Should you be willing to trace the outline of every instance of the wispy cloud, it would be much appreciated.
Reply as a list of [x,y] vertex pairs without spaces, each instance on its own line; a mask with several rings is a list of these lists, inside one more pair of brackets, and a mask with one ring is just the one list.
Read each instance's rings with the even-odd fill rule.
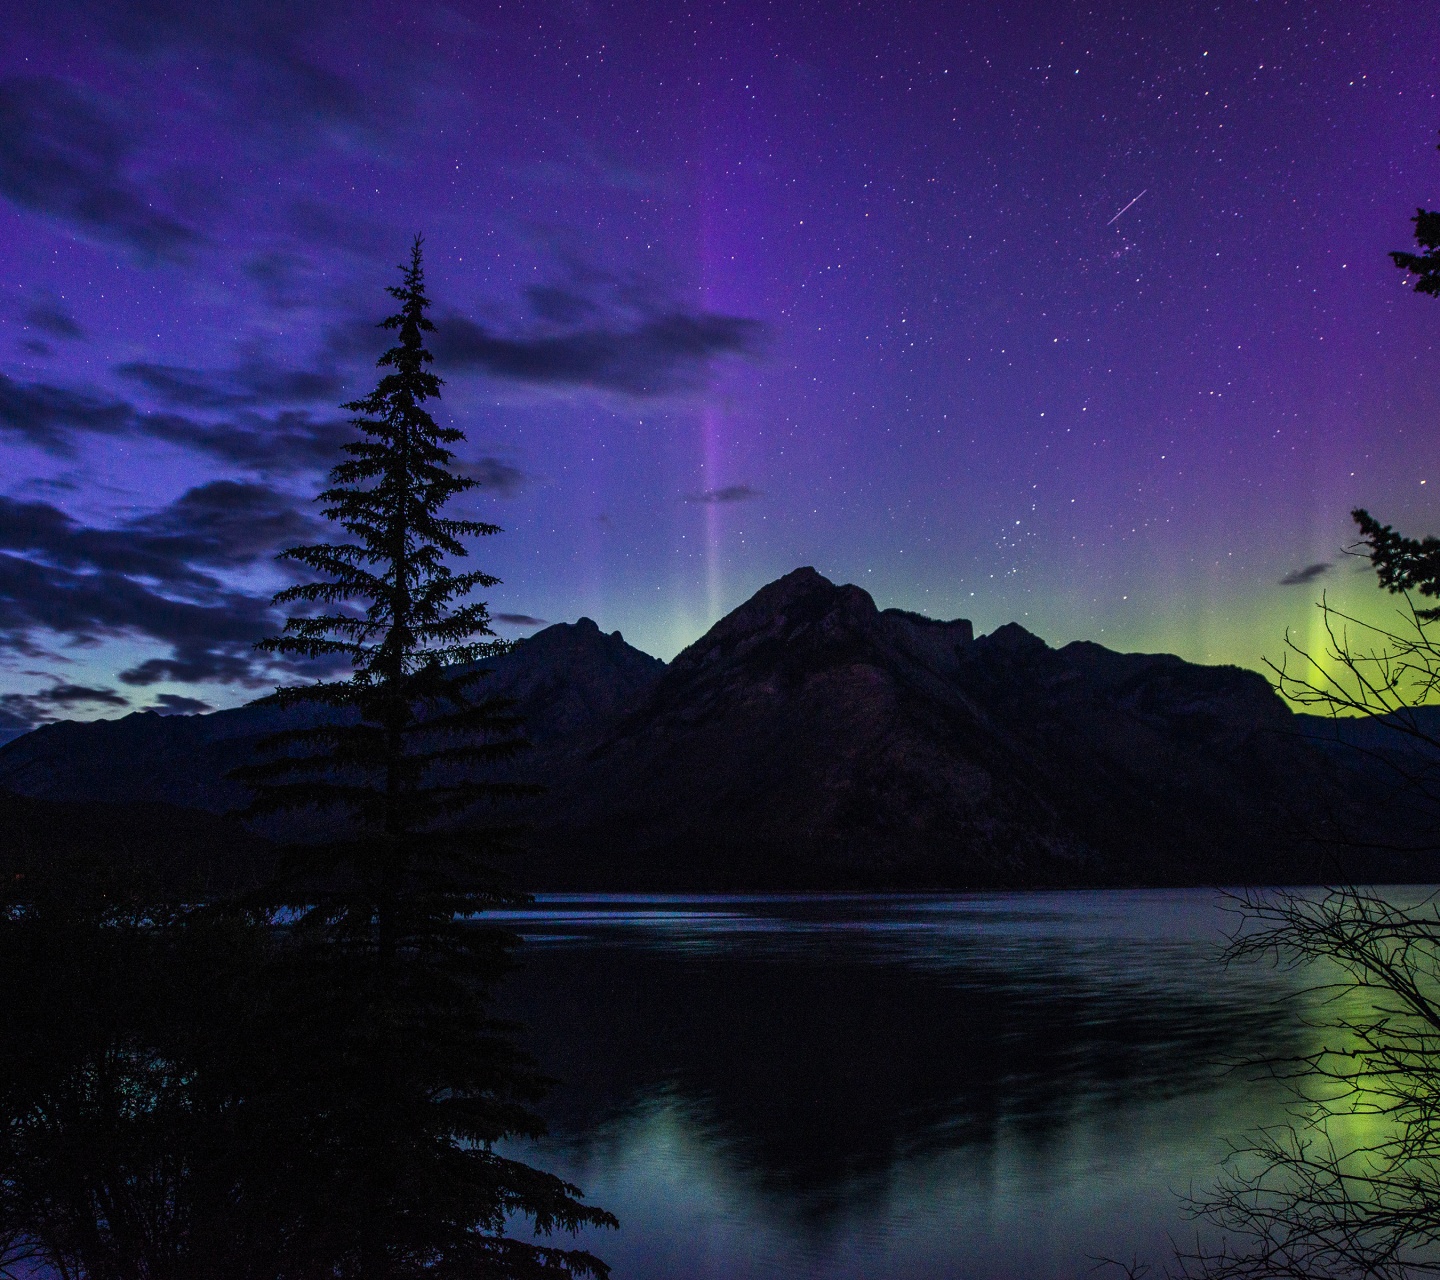
[[521,613],[500,613],[493,616],[496,622],[526,628],[533,628],[548,625],[546,620]]
[[0,80],[0,193],[22,208],[62,220],[86,236],[128,247],[145,260],[186,259],[202,238],[196,229],[156,208],[153,194],[141,188],[126,172],[133,140],[114,118],[68,83],[49,77],[11,75]]
[[8,741],[36,726],[59,718],[66,712],[79,707],[88,709],[108,707],[130,708],[129,700],[111,688],[86,686],[73,683],[58,683],[34,693],[8,693],[0,696],[0,742]]
[[756,320],[710,312],[671,310],[622,326],[592,325],[558,334],[519,337],[501,336],[466,318],[452,314],[438,320],[435,347],[437,360],[452,368],[473,369],[495,376],[536,385],[592,387],[642,398],[703,386],[716,357],[756,354],[765,328]]
[[183,408],[214,409],[322,402],[333,403],[343,391],[343,377],[334,369],[293,369],[257,359],[233,369],[211,370],[144,362],[126,362],[115,367],[122,378],[142,386],[164,404]]
[[[230,112],[291,137],[320,128],[378,127],[405,82],[395,83],[395,77],[369,75],[363,88],[356,78],[328,64],[317,55],[340,23],[357,20],[353,5],[334,0],[246,0],[198,4],[180,0],[128,0],[122,5],[106,0],[77,0],[118,48],[155,62],[169,54],[198,60],[197,73],[222,96]],[[396,62],[407,56],[411,44],[402,38],[381,43],[369,58]]]
[[502,497],[513,497],[529,482],[530,477],[518,467],[500,458],[485,456],[475,462],[462,464],[459,468],[462,474],[475,480],[482,491],[494,493]]
[[1291,572],[1287,574],[1279,580],[1279,585],[1286,586],[1299,586],[1309,584],[1331,571],[1333,564],[1329,562],[1316,562]]
[[23,313],[26,325],[39,329],[54,338],[66,340],[78,340],[85,336],[83,330],[71,314],[64,308],[52,303],[44,303],[31,306]]
[[263,684],[265,660],[253,653],[253,642],[278,625],[267,598],[236,589],[225,580],[224,572],[253,565],[283,546],[313,534],[317,522],[292,497],[261,484],[219,481],[195,487],[167,506],[110,529],[83,525],[49,503],[0,498],[0,651],[39,653],[42,641],[58,637],[73,646],[124,635],[152,641],[169,651],[121,673],[121,683],[139,687],[164,681]]
[[712,504],[727,504],[754,500],[763,496],[762,492],[747,485],[739,484],[686,494],[684,500],[691,503]]
[[[255,407],[235,406],[219,418],[141,407],[129,400],[45,382],[22,382],[0,374],[0,432],[60,457],[74,455],[78,439],[88,435],[147,437],[209,455],[268,475],[327,468],[341,457],[341,446],[356,433],[347,420],[333,416],[317,417],[309,409],[260,407],[260,385],[253,379],[249,386],[224,379],[185,378],[194,371],[145,366],[145,377],[158,386],[148,389],[158,398],[255,402]],[[270,388],[278,399],[290,392],[318,395],[317,386],[305,383],[313,375],[297,374],[289,389],[282,383]]]
[[72,437],[75,432],[117,434],[130,429],[136,417],[134,407],[122,401],[99,397],[87,392],[40,382],[20,382],[0,373],[0,430],[51,453],[64,455],[73,451]]

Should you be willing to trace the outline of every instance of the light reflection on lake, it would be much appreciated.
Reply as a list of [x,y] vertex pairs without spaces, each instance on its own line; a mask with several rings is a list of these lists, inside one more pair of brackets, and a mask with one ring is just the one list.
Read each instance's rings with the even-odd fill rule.
[[553,1132],[535,1155],[622,1219],[622,1229],[589,1242],[623,1280],[669,1277],[1082,1277],[1103,1257],[1164,1261],[1169,1237],[1194,1238],[1177,1195],[1208,1186],[1229,1141],[1282,1114],[1279,1094],[1224,1065],[1240,1058],[1291,1053],[1305,1044],[1294,974],[1258,965],[1220,967],[1217,954],[1236,920],[1213,891],[1138,891],[887,898],[859,896],[718,897],[550,896],[510,918],[527,939],[523,970],[507,983],[504,1010],[531,1025],[530,1044],[546,1068],[564,1080],[545,1108]]

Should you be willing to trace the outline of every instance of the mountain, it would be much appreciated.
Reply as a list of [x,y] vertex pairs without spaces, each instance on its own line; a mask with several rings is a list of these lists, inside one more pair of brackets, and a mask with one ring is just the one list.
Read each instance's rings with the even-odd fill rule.
[[1335,770],[1295,731],[1294,718],[1261,675],[1234,667],[1199,667],[1168,655],[1125,655],[1083,641],[1056,651],[1014,623],[976,640],[968,621],[939,622],[897,610],[880,611],[865,592],[802,568],[765,588],[675,659],[633,707],[552,778],[551,800],[536,822],[536,870],[542,882],[618,887],[974,887],[1037,884],[1205,883],[1226,880],[1311,879],[1321,874],[1302,830],[1324,821]]
[[[53,801],[155,802],[218,813],[239,809],[247,801],[247,789],[225,777],[234,768],[253,759],[258,741],[280,730],[318,722],[335,712],[314,705],[285,708],[261,702],[201,715],[166,715],[144,711],[113,720],[63,721],[40,727],[0,748],[0,790]],[[523,707],[528,735],[538,743],[562,746],[573,737],[583,737],[613,718],[620,706],[664,668],[664,663],[625,644],[618,632],[605,636],[588,617],[577,623],[550,627],[487,665],[489,676],[476,688],[515,697]]]
[[[1286,708],[1261,675],[1236,668],[1198,666],[1167,655],[1120,654],[1084,641],[1055,650],[1014,623],[976,639],[970,623],[877,608],[869,594],[802,568],[767,586],[666,666],[585,620],[547,628],[490,664],[485,688],[517,697],[534,747],[514,768],[548,788],[519,815],[530,827],[531,853],[516,875],[533,888],[958,888],[1044,884],[1176,884],[1332,878],[1336,873],[1303,837],[1313,829],[1374,827],[1354,771]],[[134,715],[116,721],[46,726],[0,748],[0,788],[49,801],[160,802],[219,813],[239,806],[243,793],[222,775],[251,755],[257,738],[302,714],[254,704],[201,717]]]

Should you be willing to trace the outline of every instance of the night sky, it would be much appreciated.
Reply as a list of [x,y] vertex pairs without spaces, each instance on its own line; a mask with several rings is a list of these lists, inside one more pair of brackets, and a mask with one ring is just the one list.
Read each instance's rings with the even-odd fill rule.
[[59,0],[8,8],[0,80],[0,710],[7,723],[237,704],[276,682],[250,643],[274,628],[275,550],[317,532],[312,497],[350,430],[338,404],[373,387],[386,295],[414,233],[423,232],[446,417],[467,432],[462,464],[483,486],[461,510],[502,524],[475,560],[505,580],[487,596],[506,637],[585,614],[667,659],[764,583],[804,563],[868,589],[880,603],[994,627],[1013,618],[1055,644],[1077,639],[1251,666],[1279,653],[1287,625],[1309,636],[1319,592],[1360,610],[1384,604],[1363,566],[1342,557],[1357,503],[1415,535],[1440,528],[1440,302],[1413,294],[1386,251],[1409,247],[1415,206],[1440,204],[1440,14],[1432,0],[978,5],[927,3],[355,3],[351,0]]

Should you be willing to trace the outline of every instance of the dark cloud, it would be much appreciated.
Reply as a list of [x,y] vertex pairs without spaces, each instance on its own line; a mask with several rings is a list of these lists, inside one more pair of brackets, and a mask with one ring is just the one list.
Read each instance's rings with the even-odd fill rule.
[[551,285],[528,287],[524,292],[535,314],[546,321],[564,325],[574,325],[596,314],[597,307],[594,301],[572,288]]
[[246,567],[285,543],[310,537],[318,528],[314,518],[297,510],[297,500],[262,484],[223,480],[192,488],[166,507],[111,530],[83,526],[49,503],[0,497],[0,550],[39,558],[46,563],[69,568],[121,574],[152,580],[171,588],[213,587],[210,569]]
[[3,698],[0,698],[0,745],[4,745],[28,732],[35,727],[35,720],[28,715],[21,715],[3,706]]
[[99,704],[117,706],[129,706],[128,700],[112,689],[86,686],[70,683],[56,685],[34,696],[35,700],[61,706],[71,706],[77,704]]
[[726,504],[754,500],[763,496],[761,492],[747,485],[732,485],[685,495],[685,501],[693,503],[712,504]]
[[303,255],[286,251],[274,250],[253,256],[242,265],[243,272],[260,286],[269,305],[281,310],[287,310],[313,303],[315,299],[315,264]]
[[548,625],[546,620],[528,615],[515,613],[502,613],[494,615],[495,622],[527,628],[533,628]]
[[463,464],[459,469],[462,474],[476,481],[481,490],[495,493],[503,497],[512,497],[525,486],[529,478],[521,469],[499,458],[484,457],[473,463]]
[[61,219],[86,235],[126,246],[147,260],[184,259],[202,239],[194,229],[155,208],[151,197],[125,174],[132,142],[118,124],[74,88],[54,78],[13,75],[0,80],[0,193],[22,208]]
[[718,356],[755,354],[765,329],[755,320],[713,313],[672,310],[623,326],[594,326],[560,334],[517,338],[500,336],[463,317],[453,314],[438,321],[434,344],[437,362],[532,384],[592,387],[642,397],[695,388],[705,382],[711,361]]
[[387,347],[391,338],[376,321],[359,316],[353,316],[328,327],[325,332],[324,342],[325,354],[332,359],[346,362],[359,360],[372,365]]
[[[205,453],[230,463],[275,475],[330,467],[342,456],[341,445],[354,437],[354,430],[344,418],[317,418],[305,409],[286,409],[271,413],[239,409],[216,421],[173,412],[148,412],[127,401],[97,396],[89,392],[37,382],[21,383],[0,373],[0,434],[7,433],[57,456],[73,454],[76,437],[89,434],[151,438]],[[251,382],[252,394],[263,384],[258,377]],[[284,383],[276,377],[277,390],[284,391]]]
[[67,311],[55,304],[40,304],[29,307],[24,314],[25,323],[60,339],[76,340],[84,337],[84,332],[79,325]]
[[166,507],[109,530],[82,525],[49,503],[0,498],[0,647],[23,653],[37,652],[39,637],[55,634],[76,645],[128,634],[168,646],[169,656],[150,659],[121,674],[124,684],[147,685],[163,680],[232,682],[254,687],[265,683],[252,643],[278,625],[267,599],[230,587],[219,574],[225,570],[247,567],[314,530],[313,518],[299,511],[295,499],[262,485],[219,480],[190,490]]
[[217,458],[267,474],[280,475],[306,470],[327,469],[341,459],[343,444],[355,438],[355,429],[344,419],[315,419],[307,411],[295,410],[269,415],[255,413],[239,414],[218,422],[202,422],[178,414],[151,414],[137,417],[135,433],[205,452]]
[[[349,77],[329,68],[309,50],[312,43],[323,45],[326,28],[353,15],[352,6],[318,0],[216,0],[198,5],[191,0],[128,0],[121,5],[109,0],[78,0],[114,41],[134,54],[201,56],[201,74],[222,91],[226,105],[289,135],[319,126],[372,123],[380,104],[372,76],[365,92]],[[394,41],[379,51],[393,57]]]
[[247,565],[273,553],[277,548],[320,537],[325,529],[319,520],[297,507],[297,499],[263,484],[219,479],[193,488],[164,508],[129,522],[124,531],[157,540],[158,544],[192,564],[232,567]]
[[112,689],[68,683],[57,683],[49,688],[31,694],[11,693],[0,696],[0,742],[8,741],[37,726],[59,718],[59,714],[76,707],[130,707],[129,700]]
[[303,240],[328,249],[338,248],[360,257],[387,257],[396,253],[396,246],[406,244],[406,235],[386,225],[359,214],[314,200],[307,199],[294,202],[290,207],[288,220],[291,230]]
[[42,383],[20,383],[0,373],[0,430],[7,431],[51,453],[64,454],[72,451],[70,436],[75,431],[109,434],[121,433],[131,428],[136,415],[132,406],[121,401],[102,399],[83,392]]
[[200,699],[169,693],[157,695],[155,704],[146,709],[156,711],[163,715],[192,714],[204,713],[213,710],[212,705]]
[[165,404],[181,408],[220,409],[337,400],[343,389],[343,379],[335,370],[299,370],[256,361],[231,370],[208,370],[143,362],[128,362],[115,367],[120,377],[140,385]]
[[1316,562],[1287,574],[1279,580],[1279,585],[1286,586],[1296,586],[1309,584],[1329,572],[1334,566],[1328,562]]

